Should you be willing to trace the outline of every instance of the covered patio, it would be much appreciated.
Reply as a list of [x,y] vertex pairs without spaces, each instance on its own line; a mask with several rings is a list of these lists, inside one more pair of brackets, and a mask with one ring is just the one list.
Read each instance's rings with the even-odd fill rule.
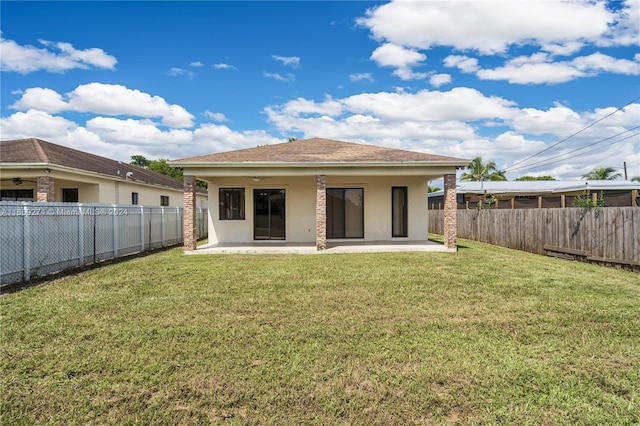
[[[327,252],[418,251],[456,251],[456,170],[467,165],[469,160],[363,144],[315,138],[182,159],[169,162],[173,167],[182,167],[184,176],[184,244],[186,252],[209,253]],[[428,241],[428,182],[443,178],[445,195],[444,216],[444,245]],[[197,249],[194,229],[195,209],[194,198],[196,179],[207,182],[209,197],[209,244]]]

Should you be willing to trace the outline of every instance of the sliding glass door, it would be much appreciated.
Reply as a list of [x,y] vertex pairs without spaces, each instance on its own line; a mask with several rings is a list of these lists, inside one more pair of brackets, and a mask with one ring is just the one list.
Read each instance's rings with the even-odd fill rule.
[[348,238],[364,238],[364,213],[363,192],[363,188],[331,188],[326,190],[327,208],[327,239]]
[[285,240],[285,189],[254,189],[254,240]]
[[408,229],[407,220],[408,216],[407,203],[407,187],[392,187],[392,237],[408,237]]

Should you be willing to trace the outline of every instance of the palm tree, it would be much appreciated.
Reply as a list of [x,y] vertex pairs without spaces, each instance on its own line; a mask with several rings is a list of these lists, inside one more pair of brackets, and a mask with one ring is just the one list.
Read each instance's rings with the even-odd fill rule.
[[640,176],[635,176],[637,177],[634,177],[630,180],[636,182],[640,182]]
[[582,174],[582,178],[589,180],[613,180],[617,179],[621,177],[621,173],[617,172],[615,168],[611,167],[598,167],[587,173],[583,175]]
[[505,181],[507,180],[502,170],[498,170],[496,163],[492,159],[486,162],[483,162],[481,157],[475,157],[467,167],[468,172],[463,174],[460,181]]

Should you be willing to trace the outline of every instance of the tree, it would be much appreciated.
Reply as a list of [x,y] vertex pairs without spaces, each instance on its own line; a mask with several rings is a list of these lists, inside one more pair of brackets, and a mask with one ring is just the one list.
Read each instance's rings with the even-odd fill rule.
[[617,172],[615,168],[611,167],[598,167],[587,173],[583,175],[582,174],[582,178],[589,180],[613,180],[617,179],[621,177],[621,173]]
[[144,156],[140,155],[134,155],[130,157],[131,159],[130,164],[145,168],[149,167],[150,160],[146,159]]
[[[145,168],[152,171],[168,176],[181,181],[183,180],[183,173],[181,169],[173,167],[167,164],[168,159],[149,160],[141,155],[132,155],[130,164]],[[205,189],[208,187],[207,183],[199,180],[197,180],[196,185]]]
[[517,178],[516,177],[515,181],[553,181],[557,180],[554,177],[550,176],[522,176]]
[[486,162],[483,162],[481,157],[475,157],[467,167],[468,172],[463,174],[461,178],[462,181],[507,181],[503,171],[498,170],[496,163],[492,160]]
[[630,180],[636,182],[640,182],[640,176],[635,176],[637,177],[634,177]]
[[182,171],[167,164],[167,159],[160,159],[158,160],[150,160],[148,165],[148,169],[152,171],[166,175],[179,180],[183,180],[183,175]]
[[428,186],[428,193],[436,192],[441,190],[441,188],[434,186]]

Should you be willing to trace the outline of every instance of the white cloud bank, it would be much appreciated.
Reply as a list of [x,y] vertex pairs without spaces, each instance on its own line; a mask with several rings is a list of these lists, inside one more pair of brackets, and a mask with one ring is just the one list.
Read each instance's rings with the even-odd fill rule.
[[[262,130],[237,131],[218,123],[227,119],[222,112],[203,111],[200,115],[210,121],[194,126],[194,117],[179,105],[170,105],[164,99],[122,86],[90,83],[64,95],[47,88],[29,88],[12,107],[18,111],[0,120],[0,131],[4,139],[35,137],[127,162],[131,155],[141,154],[151,158],[178,158],[281,142],[288,136],[321,137],[360,142],[465,158],[478,156],[495,159],[502,168],[537,152],[610,114],[614,114],[540,157],[535,157],[535,161],[559,158],[563,161],[529,169],[514,169],[511,179],[529,173],[550,174],[558,178],[578,178],[591,168],[602,165],[620,167],[626,160],[631,176],[640,175],[640,137],[637,129],[640,103],[632,103],[616,113],[616,107],[601,108],[590,111],[578,111],[559,103],[545,109],[521,108],[512,100],[497,96],[488,96],[473,88],[458,87],[447,90],[430,90],[364,93],[338,98],[327,96],[321,100],[298,98],[276,105],[267,106],[263,112],[279,137]],[[574,154],[569,152],[594,142],[594,147]],[[88,114],[86,119],[79,118],[78,113]],[[622,136],[606,139],[626,131]]]
[[37,110],[52,113],[71,111],[110,115],[125,115],[149,118],[160,118],[163,125],[176,128],[193,126],[194,117],[181,106],[168,104],[162,97],[152,95],[120,85],[97,83],[96,82],[79,86],[69,93],[62,95],[50,89],[37,87],[27,89],[19,100],[9,107],[18,110]]
[[3,71],[25,74],[41,70],[58,73],[73,69],[80,69],[99,68],[113,70],[117,62],[115,57],[98,48],[91,48],[79,50],[69,43],[40,40],[41,48],[29,45],[20,45],[14,41],[0,38],[0,66]]
[[[619,59],[600,53],[555,63],[558,56],[575,54],[587,45],[604,47],[638,45],[640,41],[638,34],[640,25],[640,1],[626,0],[616,11],[608,10],[604,2],[584,2],[553,0],[520,2],[508,0],[500,1],[408,1],[396,0],[367,11],[365,16],[357,20],[358,24],[368,29],[380,45],[370,56],[380,66],[395,68],[394,74],[403,80],[427,78],[428,74],[414,72],[413,68],[426,62],[426,55],[422,52],[437,47],[451,47],[454,51],[469,52],[463,56],[454,55],[444,62],[448,66],[456,66],[464,72],[477,72],[479,79],[502,80],[520,84],[559,83],[604,72],[638,75],[638,60]],[[506,57],[505,66],[484,70],[479,68],[478,59],[470,57],[469,53],[475,53],[481,56]],[[509,59],[509,48],[514,47],[530,46],[539,48],[542,56],[536,54],[526,58]]]

